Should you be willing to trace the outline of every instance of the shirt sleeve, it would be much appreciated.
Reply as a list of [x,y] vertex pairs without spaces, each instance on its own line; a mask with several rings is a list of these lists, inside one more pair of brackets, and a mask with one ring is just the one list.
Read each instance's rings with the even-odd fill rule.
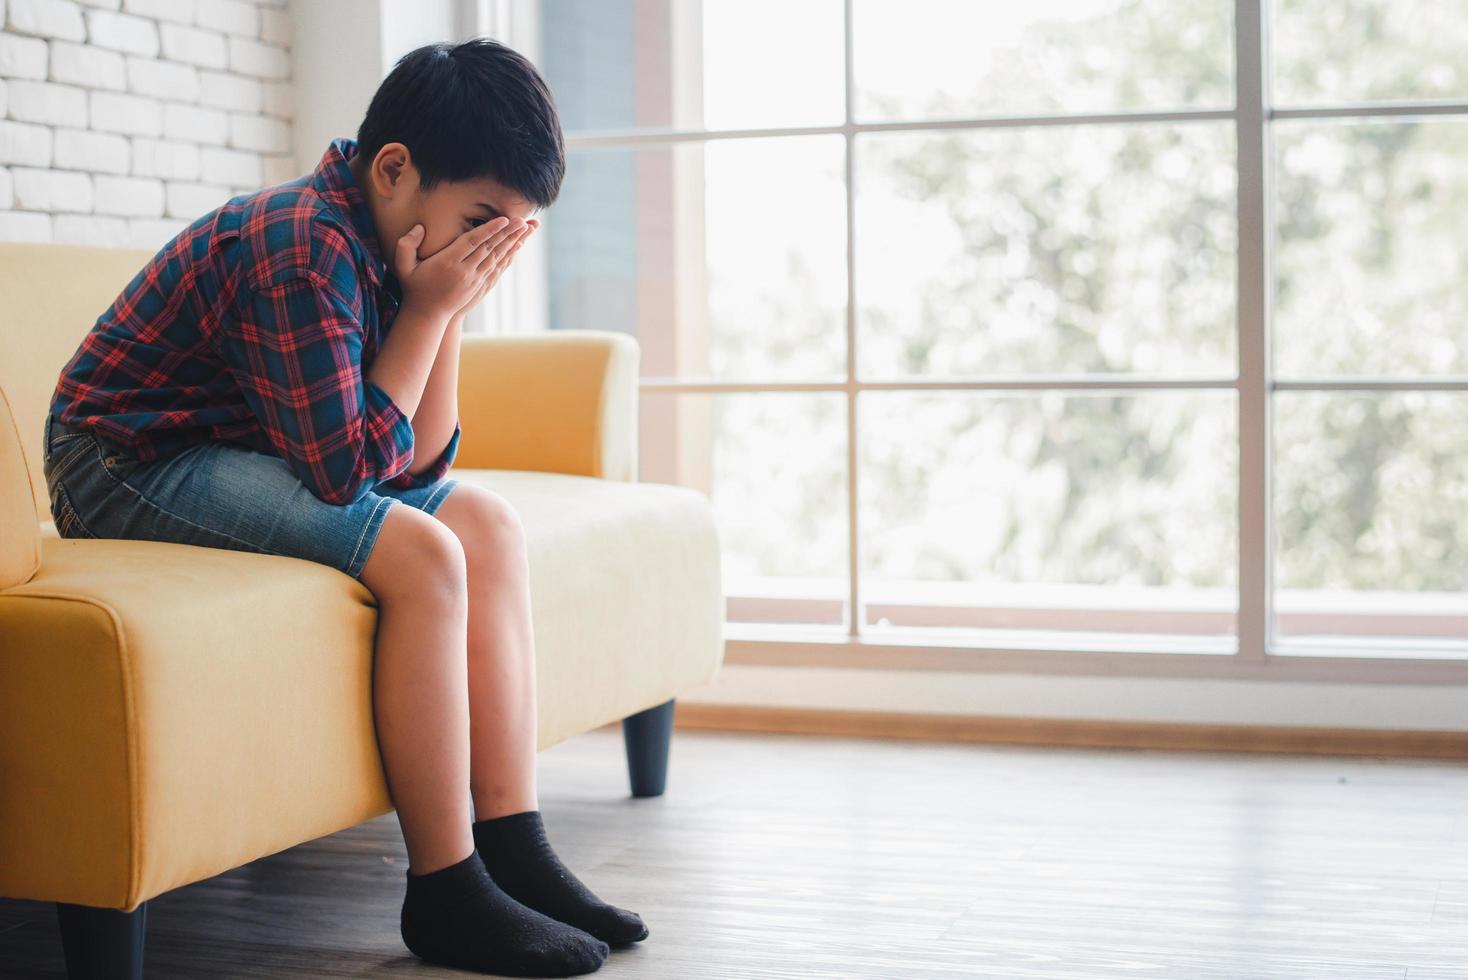
[[461,423],[457,418],[453,433],[433,465],[415,476],[405,471],[401,474],[383,481],[388,486],[398,489],[412,489],[428,485],[440,479],[447,474],[457,454],[461,433]]
[[[352,307],[320,274],[305,268],[296,277],[250,289],[233,320],[222,320],[218,336],[221,356],[275,450],[310,491],[325,502],[344,506],[361,499],[375,484],[401,476],[413,460],[414,434],[410,420],[384,389],[361,375],[363,327]],[[452,449],[457,450],[457,425]]]

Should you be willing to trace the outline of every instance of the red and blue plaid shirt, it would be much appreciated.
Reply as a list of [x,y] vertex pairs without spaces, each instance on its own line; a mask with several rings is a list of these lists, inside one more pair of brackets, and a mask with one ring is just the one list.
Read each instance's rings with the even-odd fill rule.
[[414,455],[414,432],[409,419],[382,388],[364,377],[399,307],[402,287],[384,260],[370,209],[347,164],[357,151],[355,139],[336,138],[310,174],[234,198],[198,218],[161,248],[104,312],[60,373],[49,410],[63,422],[96,431],[144,460],[166,458],[203,441],[230,441],[285,460],[311,493],[333,505],[355,502],[379,482],[402,490],[426,485],[444,476],[456,456],[461,434],[460,424],[433,466],[414,476],[406,473]]

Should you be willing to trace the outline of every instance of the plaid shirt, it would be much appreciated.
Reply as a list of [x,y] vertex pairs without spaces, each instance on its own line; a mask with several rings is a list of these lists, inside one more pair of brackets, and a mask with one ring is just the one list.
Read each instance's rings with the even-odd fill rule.
[[445,475],[458,451],[460,424],[433,466],[414,477],[405,472],[414,458],[414,432],[409,419],[383,388],[363,377],[401,303],[401,285],[386,264],[366,201],[347,165],[356,152],[355,139],[336,138],[310,174],[234,198],[193,221],[160,249],[103,313],[60,373],[49,410],[63,422],[96,431],[146,461],[170,456],[207,441],[229,441],[284,459],[305,486],[324,502],[341,505],[357,501],[379,482],[402,490],[429,484]]

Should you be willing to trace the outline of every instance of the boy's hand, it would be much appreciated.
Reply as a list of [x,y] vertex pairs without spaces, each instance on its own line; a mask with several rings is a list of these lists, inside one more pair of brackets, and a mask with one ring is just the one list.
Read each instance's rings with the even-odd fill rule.
[[420,223],[398,240],[395,251],[395,270],[403,289],[403,305],[435,316],[450,317],[479,291],[484,280],[513,245],[526,224],[517,220],[499,218],[471,229],[425,260],[419,260],[417,250],[425,231]]
[[481,283],[465,304],[456,311],[455,316],[462,316],[480,302],[490,289],[495,286],[519,249],[530,237],[539,225],[537,220],[529,218],[508,249],[495,254],[499,257],[494,262],[495,256],[488,258],[482,268],[487,271]]

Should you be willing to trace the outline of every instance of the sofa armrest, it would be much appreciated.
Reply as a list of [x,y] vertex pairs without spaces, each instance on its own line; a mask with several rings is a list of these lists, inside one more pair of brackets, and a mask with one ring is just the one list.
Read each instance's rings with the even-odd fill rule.
[[484,468],[558,472],[631,482],[637,480],[638,390],[640,347],[633,336],[615,331],[556,330],[527,336],[463,335],[458,396],[462,436],[454,468]]

